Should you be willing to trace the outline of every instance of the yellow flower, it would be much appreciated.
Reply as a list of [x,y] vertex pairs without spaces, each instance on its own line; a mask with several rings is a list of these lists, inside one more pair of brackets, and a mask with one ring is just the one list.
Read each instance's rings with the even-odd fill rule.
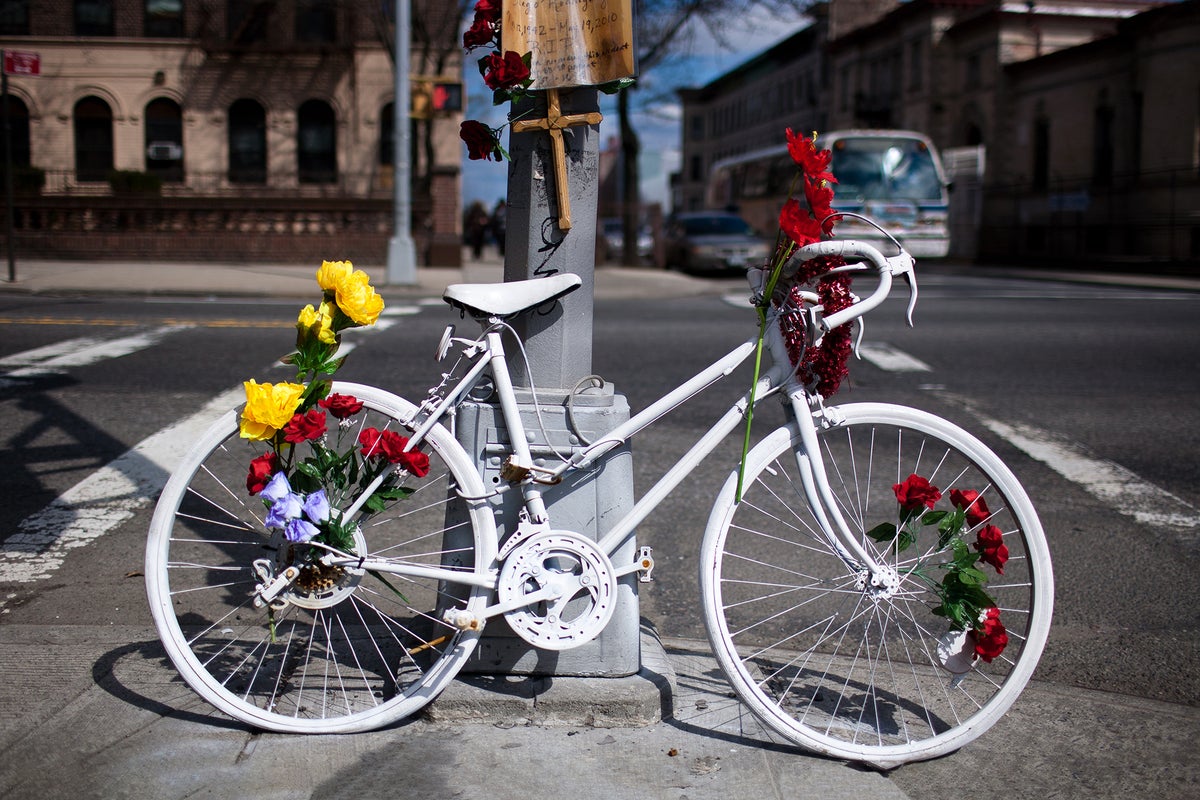
[[321,302],[319,309],[315,309],[311,304],[305,306],[300,312],[297,323],[299,337],[302,341],[314,337],[321,342],[327,344],[336,344],[336,335],[333,329],[333,309],[328,302]]
[[293,418],[306,386],[292,383],[258,384],[254,379],[244,382],[247,401],[242,413],[240,424],[240,436],[252,440],[264,440],[273,437],[278,429],[287,424]]
[[347,276],[341,278],[337,283],[335,291],[337,304],[343,313],[359,325],[370,325],[375,323],[384,307],[383,298],[369,285],[369,276],[364,272],[356,270]]
[[352,263],[347,261],[340,261],[334,262],[324,261],[316,274],[317,280],[323,291],[334,292],[342,279],[349,276],[354,271]]

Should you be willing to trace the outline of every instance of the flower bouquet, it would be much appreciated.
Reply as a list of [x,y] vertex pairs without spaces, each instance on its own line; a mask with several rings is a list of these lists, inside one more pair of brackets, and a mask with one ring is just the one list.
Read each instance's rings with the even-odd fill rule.
[[[899,505],[899,525],[885,521],[865,533],[869,538],[884,545],[897,556],[936,533],[936,546],[926,545],[935,558],[917,560],[909,572],[929,587],[942,602],[932,612],[948,620],[951,629],[939,642],[938,655],[942,665],[952,672],[963,673],[973,667],[976,657],[989,663],[1003,652],[1009,640],[996,603],[986,590],[989,575],[978,566],[983,563],[1002,576],[1009,556],[1001,530],[990,522],[992,515],[984,498],[975,490],[950,489],[948,496],[953,510],[934,509],[944,494],[921,475],[912,474],[892,487]],[[976,537],[973,545],[968,545],[966,538],[972,531]],[[939,581],[937,571],[943,573]]]
[[[246,402],[240,415],[239,430],[241,438],[264,442],[268,449],[249,463],[245,490],[264,501],[266,526],[292,544],[309,546],[301,557],[301,586],[328,583],[331,578],[319,560],[324,551],[355,554],[359,508],[374,512],[414,491],[403,484],[406,476],[424,477],[430,469],[427,455],[408,446],[408,439],[394,431],[366,427],[356,431],[354,420],[365,404],[349,394],[331,393],[333,376],[346,360],[338,354],[341,332],[349,328],[374,324],[383,309],[383,300],[370,285],[368,276],[348,262],[325,262],[316,273],[323,296],[318,306],[306,305],[298,314],[296,350],[282,361],[297,368],[296,381],[271,384],[245,381]],[[337,421],[331,433],[330,417]]]

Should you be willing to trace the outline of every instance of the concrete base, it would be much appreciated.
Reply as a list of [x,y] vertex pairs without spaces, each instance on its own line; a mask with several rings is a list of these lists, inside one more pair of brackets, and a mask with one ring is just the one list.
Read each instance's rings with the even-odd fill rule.
[[635,674],[621,678],[499,675],[489,676],[461,674],[441,695],[422,712],[427,721],[459,723],[481,722],[499,725],[584,725],[594,727],[644,727],[672,717],[672,697],[677,689],[676,675],[657,633],[643,626],[640,632],[641,667]]
[[[599,637],[572,649],[553,651],[537,649],[516,635],[501,617],[489,621],[478,647],[463,671],[476,674],[617,677],[636,675],[641,667],[639,641],[640,618],[637,594],[637,576],[631,574],[618,581],[614,615]],[[559,463],[559,455],[568,455],[630,418],[627,400],[608,386],[574,395],[569,412],[565,394],[539,389],[536,406],[526,392],[518,391],[522,420],[527,432],[534,464],[550,468]],[[557,486],[544,486],[544,497],[553,530],[567,531],[597,540],[633,507],[632,455],[626,446],[611,451],[589,472],[570,476]],[[463,402],[458,409],[455,434],[470,455],[475,458],[486,487],[499,486],[501,465],[511,450],[498,405],[479,402]],[[500,543],[514,532],[522,498],[517,490],[492,498]],[[610,557],[615,567],[631,563],[637,558],[637,545],[633,536]]]

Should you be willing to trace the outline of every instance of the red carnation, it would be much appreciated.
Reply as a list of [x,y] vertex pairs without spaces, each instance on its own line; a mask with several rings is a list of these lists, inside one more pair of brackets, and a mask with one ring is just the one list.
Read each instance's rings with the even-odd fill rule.
[[343,394],[331,394],[326,398],[318,401],[318,405],[324,408],[337,419],[346,419],[360,412],[363,407],[364,403],[351,395]]
[[424,477],[429,473],[430,465],[428,456],[424,453],[418,450],[414,450],[406,453],[402,453],[398,463],[405,469],[417,477]]
[[991,513],[984,500],[977,491],[951,489],[949,494],[952,503],[957,507],[965,510],[967,519],[970,525],[977,525],[986,520]]
[[326,433],[326,416],[324,412],[312,409],[303,414],[297,414],[284,426],[283,431],[285,441],[295,444],[317,439]]
[[812,138],[798,136],[789,128],[785,130],[789,155],[804,173],[807,179],[814,182],[827,181],[831,183],[837,182],[833,175],[829,170],[832,156],[831,151],[827,149],[818,151]]
[[907,512],[918,511],[923,505],[931,509],[942,496],[939,489],[929,483],[927,479],[912,473],[905,481],[894,485],[893,490],[902,509]]
[[530,78],[530,71],[522,56],[514,51],[507,51],[502,56],[498,53],[493,53],[480,60],[484,67],[483,80],[492,90],[509,89],[522,84]]
[[408,442],[407,438],[393,431],[380,431],[372,427],[364,429],[360,434],[359,442],[362,446],[361,452],[364,457],[385,460],[389,463],[396,464],[402,462],[408,454],[404,453],[404,448]]
[[779,221],[780,227],[791,240],[801,247],[820,241],[821,235],[821,225],[793,198],[789,198],[781,211]]
[[980,559],[995,568],[998,574],[1004,574],[1003,568],[1009,557],[1008,547],[1004,544],[1002,531],[994,525],[986,525],[978,533],[974,548],[981,553]]
[[280,468],[279,456],[272,450],[252,460],[250,466],[246,481],[246,487],[250,495],[258,495]]

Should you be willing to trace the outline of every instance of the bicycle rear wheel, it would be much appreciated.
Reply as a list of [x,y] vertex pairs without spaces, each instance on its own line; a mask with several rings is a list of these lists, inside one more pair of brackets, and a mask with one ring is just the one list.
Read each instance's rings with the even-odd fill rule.
[[[239,437],[236,413],[229,412],[198,441],[165,486],[150,527],[145,570],[150,605],[161,640],[184,681],[219,710],[254,727],[281,732],[330,733],[374,729],[418,711],[453,678],[474,647],[479,635],[443,623],[441,613],[447,606],[481,611],[492,592],[477,585],[349,567],[315,567],[301,558],[302,549],[266,527],[264,502],[246,492],[248,465],[265,447]],[[476,468],[450,434],[438,425],[420,447],[431,460],[428,476],[404,478],[414,493],[365,518],[355,536],[355,555],[400,564],[453,570],[468,580],[486,575],[496,556],[496,532],[487,504],[463,499],[484,494]],[[353,395],[366,404],[349,429],[328,434],[352,443],[366,427],[409,434],[404,424],[412,405],[383,391],[353,384],[335,384],[333,392]],[[255,606],[255,586],[265,581],[254,562],[268,563],[276,576],[292,564],[302,571],[272,606]]]
[[[862,567],[830,544],[809,507],[797,470],[801,444],[793,425],[778,429],[748,455],[742,502],[734,503],[737,475],[731,475],[712,511],[702,550],[701,582],[706,626],[714,651],[740,698],[770,728],[792,742],[824,754],[886,768],[951,752],[977,737],[1003,715],[1029,680],[1046,641],[1052,610],[1053,581],[1049,553],[1033,506],[1013,475],[987,447],[960,428],[922,411],[886,404],[851,404],[828,411],[827,419],[842,419],[819,432],[820,454],[840,512],[865,549],[890,570],[891,586],[872,587]],[[994,602],[1009,639],[998,655],[996,629],[956,631],[948,619],[933,612],[943,605],[943,582],[957,556],[981,553],[990,547],[988,558],[973,565],[987,578],[983,588]],[[916,515],[904,515],[893,487],[916,474],[941,490],[942,498]],[[921,522],[954,513],[951,490],[979,492],[979,501],[955,494],[964,511],[975,511],[952,538]],[[1003,559],[995,535],[1008,551]]]

